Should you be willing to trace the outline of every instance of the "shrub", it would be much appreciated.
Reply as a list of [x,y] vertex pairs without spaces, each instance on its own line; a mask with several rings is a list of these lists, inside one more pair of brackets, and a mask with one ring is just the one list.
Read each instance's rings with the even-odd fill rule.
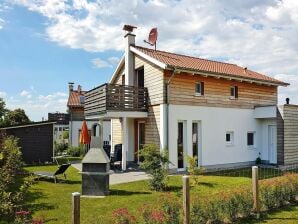
[[69,147],[67,151],[68,155],[75,157],[84,156],[85,154],[85,150],[83,146],[78,146],[80,147],[71,146],[73,147]]
[[116,210],[112,212],[113,216],[113,223],[116,224],[131,224],[136,223],[136,221],[135,217],[131,214],[129,212],[126,208],[121,208]]
[[187,156],[187,160],[188,166],[187,170],[191,177],[191,180],[192,178],[194,184],[197,185],[199,183],[199,179],[198,175],[202,174],[204,170],[204,169],[198,167],[198,158],[197,156],[191,157],[192,156]]
[[166,217],[166,219],[164,223],[173,224],[177,224],[181,223],[181,208],[182,210],[181,203],[183,203],[179,199],[178,197],[174,197],[174,196],[168,193],[164,193],[160,198],[158,202],[159,205],[161,210],[163,211]]
[[22,209],[22,205],[24,201],[24,198],[32,182],[32,178],[30,176],[26,177],[17,174],[26,172],[22,168],[22,157],[18,143],[16,138],[12,137],[8,137],[4,139],[3,143],[0,147],[1,160],[0,167],[0,220],[2,220],[11,223],[15,218],[17,209]]
[[295,200],[298,190],[298,174],[289,174],[282,176],[264,180],[261,181],[260,188],[260,196],[262,209],[267,210],[280,207],[286,204],[295,202],[296,198]]
[[166,167],[169,163],[168,154],[166,150],[162,152],[160,152],[160,148],[153,144],[149,144],[144,146],[144,148],[140,151],[139,155],[144,158],[142,163],[141,161],[140,167],[146,170],[148,174],[152,177],[149,181],[150,188],[156,191],[160,191],[165,190],[167,183],[167,171]]
[[63,151],[67,150],[68,146],[68,144],[64,143],[60,143],[54,142],[54,151],[55,155],[58,155],[62,153]]

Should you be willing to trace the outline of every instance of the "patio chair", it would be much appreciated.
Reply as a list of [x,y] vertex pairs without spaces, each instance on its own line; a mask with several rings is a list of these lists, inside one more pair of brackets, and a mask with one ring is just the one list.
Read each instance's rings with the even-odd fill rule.
[[56,171],[54,172],[38,171],[34,172],[35,175],[39,177],[49,178],[54,179],[54,182],[57,183],[57,175],[63,175],[66,180],[66,173],[65,173],[68,168],[71,164],[70,163],[68,164],[64,164],[60,165]]
[[122,158],[122,144],[117,144],[116,146],[115,144],[114,151],[114,155],[111,157],[110,162],[112,169],[114,169],[117,162],[117,166],[119,164],[121,168]]
[[103,148],[110,160],[111,156],[111,146],[109,145],[104,145]]

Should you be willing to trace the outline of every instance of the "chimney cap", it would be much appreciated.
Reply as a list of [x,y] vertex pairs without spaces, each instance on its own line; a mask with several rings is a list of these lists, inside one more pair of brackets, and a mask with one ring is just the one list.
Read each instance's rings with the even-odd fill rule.
[[126,24],[123,26],[123,30],[130,32],[133,32],[134,29],[138,29],[136,28],[138,27]]

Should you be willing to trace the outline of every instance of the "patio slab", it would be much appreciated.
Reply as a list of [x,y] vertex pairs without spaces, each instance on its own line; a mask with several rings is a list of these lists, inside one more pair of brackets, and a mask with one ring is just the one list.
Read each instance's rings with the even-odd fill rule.
[[[130,170],[129,170],[126,172],[115,172],[111,170],[112,174],[110,176],[110,185],[120,184],[123,183],[127,183],[136,181],[145,180],[150,178],[149,175],[142,171]],[[82,164],[80,163],[76,163],[71,165],[76,169],[81,172],[82,170]]]

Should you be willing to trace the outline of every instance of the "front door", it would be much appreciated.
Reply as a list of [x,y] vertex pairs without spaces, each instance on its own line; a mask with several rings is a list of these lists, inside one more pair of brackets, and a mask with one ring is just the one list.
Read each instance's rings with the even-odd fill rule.
[[268,154],[269,162],[273,164],[276,164],[277,162],[277,134],[276,125],[269,125],[268,128]]

